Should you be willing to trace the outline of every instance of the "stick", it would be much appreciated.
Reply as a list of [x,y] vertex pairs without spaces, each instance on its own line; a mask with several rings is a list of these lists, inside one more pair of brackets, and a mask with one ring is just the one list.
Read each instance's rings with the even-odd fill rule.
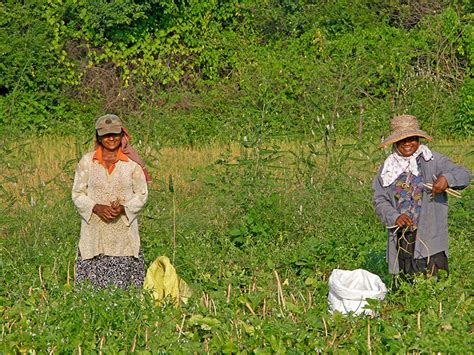
[[67,271],[67,285],[70,286],[70,260],[68,260]]
[[[454,197],[461,198],[462,196],[459,192],[450,188],[448,188],[444,191],[448,194]],[[433,185],[430,183],[423,183],[423,186],[431,190],[432,190]]]
[[103,336],[102,337],[100,341],[99,348],[99,353],[102,354],[102,349],[105,344],[106,339],[105,335]]
[[369,353],[370,354],[372,354],[371,347],[371,343],[370,326],[370,320],[368,320],[367,327],[367,332],[368,330],[367,337],[367,342]]
[[428,254],[427,261],[427,265],[429,265],[430,259],[430,251],[428,247],[424,241],[420,238],[417,238],[417,240],[419,240],[423,245],[427,251],[427,256]]
[[133,353],[135,351],[137,339],[137,335],[134,336],[134,337],[130,351],[131,352]]
[[173,264],[174,262],[176,250],[176,201],[174,191],[172,196],[173,214],[173,259]]
[[274,270],[274,273],[277,281],[277,285],[278,299],[280,305],[282,305],[284,310],[286,310],[286,305],[284,297],[280,280],[278,274],[276,270]]
[[328,330],[326,322],[324,317],[322,317],[323,325],[324,325],[325,335],[327,338],[328,334]]
[[146,349],[149,349],[149,344],[150,330],[148,326],[145,326],[145,341]]
[[42,293],[42,297],[46,303],[47,301],[47,293],[45,285],[43,280],[42,273],[42,266],[40,265],[38,270],[39,274],[39,277],[43,291]]
[[176,202],[174,184],[172,175],[170,175],[169,178],[169,187],[168,185],[169,190],[172,194],[172,208],[173,228],[172,242],[173,248],[172,263],[174,264],[175,255],[176,251]]
[[253,315],[255,315],[255,312],[254,311],[248,302],[246,302],[245,305],[249,310],[252,314]]
[[331,348],[333,346],[335,341],[337,337],[337,332],[335,331],[332,339],[329,345],[330,345]]
[[360,142],[362,138],[362,137],[364,121],[363,115],[365,110],[365,106],[362,104],[360,104],[360,115],[359,120],[358,137]]
[[[463,196],[459,192],[453,189],[449,188],[448,187],[445,191],[452,196],[460,198]],[[430,183],[424,183],[423,185],[428,188],[432,190],[432,186],[434,186]]]
[[42,276],[42,268],[40,264],[38,271],[39,275],[39,279],[42,287],[43,289],[45,288]]
[[226,302],[227,304],[230,303],[231,289],[231,285],[229,282],[227,290],[227,298]]
[[[398,262],[399,254],[400,254],[400,250],[402,249],[400,245],[400,239],[402,238],[398,238],[397,243],[397,254],[394,261],[393,266],[394,270],[395,268],[395,267]],[[407,231],[409,227],[405,227],[405,228],[402,232],[402,237],[406,236],[405,235],[406,230]],[[395,232],[397,231],[399,227],[395,230]]]
[[176,327],[179,333],[178,335],[178,339],[182,336],[180,335],[184,335],[184,334],[182,330],[184,326],[184,323],[186,315],[183,314],[181,325],[178,325],[177,323]]
[[203,291],[202,301],[204,306],[208,309],[209,309],[209,300],[208,295],[204,292]]
[[210,299],[213,312],[216,317],[217,315],[216,307],[215,303],[212,298]]
[[400,227],[398,225],[394,225],[392,226],[388,226],[385,228],[390,229],[395,228],[395,230],[391,233],[396,234]]

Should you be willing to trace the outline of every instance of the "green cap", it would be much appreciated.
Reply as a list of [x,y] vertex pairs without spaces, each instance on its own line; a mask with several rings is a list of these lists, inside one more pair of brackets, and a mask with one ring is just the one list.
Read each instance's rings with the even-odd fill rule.
[[122,129],[122,123],[121,119],[117,116],[112,114],[108,114],[98,118],[96,121],[95,127],[99,136],[102,136],[108,134],[117,134],[121,133]]

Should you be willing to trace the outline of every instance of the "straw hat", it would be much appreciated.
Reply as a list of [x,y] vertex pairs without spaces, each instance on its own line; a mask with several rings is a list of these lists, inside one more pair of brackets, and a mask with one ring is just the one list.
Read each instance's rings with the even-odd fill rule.
[[423,137],[430,141],[432,141],[433,138],[424,131],[420,129],[419,124],[415,116],[411,115],[401,115],[393,118],[390,124],[391,128],[391,132],[390,136],[385,139],[378,147],[384,148],[391,144],[395,143],[399,141],[408,137],[415,136]]

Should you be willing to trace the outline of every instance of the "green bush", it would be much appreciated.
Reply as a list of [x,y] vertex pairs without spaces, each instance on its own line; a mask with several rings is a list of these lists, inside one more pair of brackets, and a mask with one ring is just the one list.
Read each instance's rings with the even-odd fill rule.
[[[1,3],[2,25],[10,30],[0,34],[0,47],[6,58],[0,65],[0,123],[19,129],[56,131],[77,121],[77,116],[97,116],[107,111],[125,115],[133,126],[146,127],[159,139],[172,143],[190,143],[241,138],[255,133],[275,136],[316,134],[323,137],[328,127],[338,135],[349,137],[367,136],[371,140],[386,132],[390,116],[404,112],[415,113],[430,132],[458,136],[472,135],[472,104],[469,93],[472,61],[472,27],[469,23],[469,6],[468,2],[428,1],[417,2],[356,1],[339,0],[334,2],[292,1],[216,1],[110,1],[38,0],[24,6],[14,2]],[[181,103],[184,98],[192,104]]]
[[[384,154],[371,144],[331,145],[321,159],[318,146],[294,145],[295,152],[288,152],[264,142],[243,142],[238,155],[225,152],[216,162],[195,171],[193,176],[199,187],[186,194],[176,186],[174,197],[169,191],[167,181],[156,178],[150,188],[149,200],[140,217],[140,236],[147,266],[159,255],[172,255],[173,215],[172,198],[176,198],[177,246],[173,265],[194,291],[188,303],[176,308],[169,302],[156,306],[148,293],[110,289],[95,292],[74,286],[73,275],[81,219],[69,198],[76,159],[65,165],[60,175],[44,184],[23,184],[21,195],[2,190],[0,223],[1,311],[3,328],[0,349],[1,353],[28,352],[88,353],[93,352],[152,352],[191,353],[208,351],[212,353],[262,351],[310,353],[315,352],[444,352],[465,353],[472,349],[472,341],[466,340],[472,326],[470,289],[473,279],[471,268],[472,226],[472,189],[464,190],[462,199],[450,200],[450,275],[441,274],[436,278],[419,277],[412,283],[403,282],[394,290],[385,262],[386,228],[379,222],[371,205],[370,181]],[[370,301],[370,308],[376,311],[377,317],[345,317],[327,312],[328,278],[334,268],[350,269],[363,268],[381,276],[389,289],[384,302]],[[33,178],[42,174],[30,164],[32,150],[9,139],[0,145],[2,166],[17,166],[2,177],[2,186],[7,186],[20,174]],[[459,145],[454,142],[439,148],[459,151]]]

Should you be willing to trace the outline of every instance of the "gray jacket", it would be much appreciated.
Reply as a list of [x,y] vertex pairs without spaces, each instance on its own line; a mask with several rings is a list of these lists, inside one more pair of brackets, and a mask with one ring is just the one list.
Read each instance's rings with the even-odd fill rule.
[[[448,255],[448,199],[446,193],[436,194],[434,199],[429,198],[431,191],[425,188],[423,192],[422,203],[418,225],[414,258],[424,258],[443,251]],[[443,175],[447,180],[449,187],[453,189],[462,189],[468,186],[471,180],[471,174],[469,170],[452,162],[445,155],[433,152],[433,159],[426,161],[419,156],[418,160],[424,182],[433,183],[433,176]],[[373,202],[377,215],[385,226],[393,226],[400,213],[396,209],[395,193],[392,186],[383,187],[381,178],[382,164],[372,185],[373,191]],[[387,259],[390,274],[399,273],[399,268],[397,256],[397,239],[393,229],[388,230]]]

